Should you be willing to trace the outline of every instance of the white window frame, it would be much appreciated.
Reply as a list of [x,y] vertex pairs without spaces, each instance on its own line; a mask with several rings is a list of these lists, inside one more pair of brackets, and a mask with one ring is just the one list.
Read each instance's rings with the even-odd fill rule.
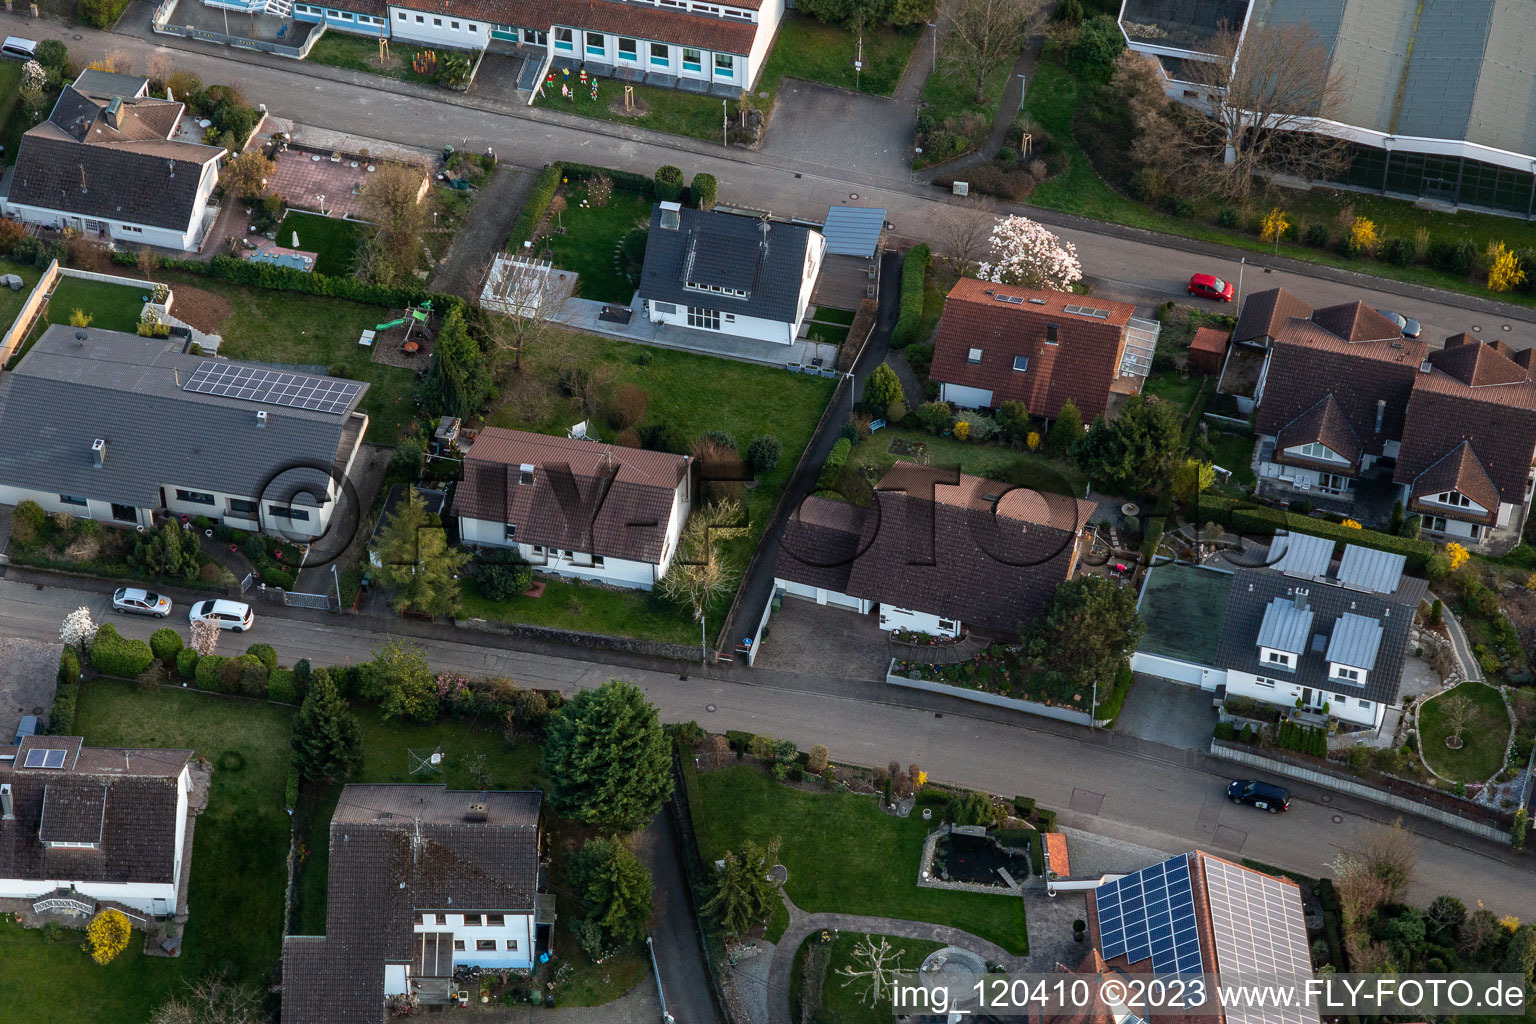
[[1013,362],[1013,370],[1017,372],[1028,372],[1029,357],[1024,355],[1015,355]]
[[967,363],[971,365],[976,365],[981,363],[983,354],[983,349],[973,347],[968,349],[967,359]]

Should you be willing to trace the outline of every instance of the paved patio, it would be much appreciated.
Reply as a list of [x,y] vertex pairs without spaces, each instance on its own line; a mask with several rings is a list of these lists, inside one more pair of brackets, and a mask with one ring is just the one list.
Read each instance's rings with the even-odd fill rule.
[[829,369],[836,365],[837,346],[804,340],[786,344],[748,339],[725,334],[651,322],[645,315],[637,295],[630,303],[631,317],[627,325],[600,318],[603,311],[616,305],[579,298],[568,299],[551,319],[573,329],[616,337],[636,343],[782,367],[791,362],[804,366],[812,365],[814,360],[821,359],[820,365]]
[[23,716],[39,715],[40,726],[45,725],[54,701],[62,644],[15,638],[0,639],[0,744],[9,745]]
[[319,26],[263,13],[245,12],[208,7],[197,0],[179,0],[167,19],[167,25],[189,27],[198,31],[237,39],[252,40],[302,48],[305,38]]
[[369,159],[343,153],[340,160],[333,159],[330,151],[313,152],[299,148],[291,148],[275,157],[275,166],[268,182],[268,191],[285,197],[288,207],[321,212],[325,216],[343,218],[362,219],[361,190],[375,164],[370,163]]

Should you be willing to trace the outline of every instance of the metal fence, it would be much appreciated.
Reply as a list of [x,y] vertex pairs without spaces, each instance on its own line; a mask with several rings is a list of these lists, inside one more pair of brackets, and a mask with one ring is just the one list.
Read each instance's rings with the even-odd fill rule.
[[331,594],[299,593],[283,591],[283,601],[286,606],[330,611],[333,607],[335,599]]

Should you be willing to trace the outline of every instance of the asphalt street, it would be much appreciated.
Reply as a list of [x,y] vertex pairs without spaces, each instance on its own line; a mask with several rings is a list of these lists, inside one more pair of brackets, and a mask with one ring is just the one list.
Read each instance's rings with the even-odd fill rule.
[[[701,674],[603,664],[587,651],[567,657],[505,649],[471,633],[462,640],[422,640],[435,669],[506,676],[522,684],[574,691],[620,676],[642,687],[667,721],[696,720],[710,730],[744,729],[795,741],[803,749],[823,742],[840,761],[871,766],[918,761],[935,781],[996,792],[1034,796],[1045,806],[1061,809],[1060,823],[1174,853],[1196,846],[1232,857],[1248,857],[1309,875],[1329,874],[1328,865],[1367,828],[1393,815],[1371,803],[1297,787],[1291,812],[1276,817],[1231,804],[1224,797],[1225,778],[1199,769],[1194,753],[1139,744],[1124,737],[1052,729],[1027,715],[1004,714],[993,720],[973,716],[964,702],[950,701],[919,708],[870,698],[875,685],[828,679],[799,680],[746,669]],[[1536,893],[1528,857],[1463,834],[1409,820],[1421,835],[1419,881],[1412,901],[1423,904],[1444,891],[1526,920],[1536,916]],[[372,619],[277,614],[262,604],[252,633],[224,641],[228,650],[259,640],[273,644],[285,662],[306,657],[323,664],[366,661],[387,636]],[[26,584],[0,579],[0,635],[53,639],[65,614],[82,604],[130,636],[146,639],[161,621],[111,616],[105,592]],[[185,604],[179,601],[168,623],[186,634]]]

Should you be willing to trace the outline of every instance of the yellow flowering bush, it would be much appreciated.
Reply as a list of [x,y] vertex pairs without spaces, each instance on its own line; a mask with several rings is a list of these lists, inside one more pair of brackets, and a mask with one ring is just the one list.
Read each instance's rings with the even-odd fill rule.
[[953,436],[958,440],[963,441],[968,439],[970,432],[970,423],[964,420],[959,420],[954,424],[953,431]]
[[1470,554],[1465,547],[1456,542],[1451,542],[1446,545],[1445,552],[1448,558],[1450,571],[1454,572],[1469,561]]
[[1351,518],[1342,521],[1341,525],[1346,528],[1355,529],[1363,529],[1362,524]]
[[1032,451],[1037,450],[1041,442],[1041,436],[1038,431],[1030,431],[1026,438],[1027,447]]
[[114,908],[100,911],[88,925],[86,947],[94,961],[100,965],[107,965],[127,948],[131,932],[131,926],[126,915]]

